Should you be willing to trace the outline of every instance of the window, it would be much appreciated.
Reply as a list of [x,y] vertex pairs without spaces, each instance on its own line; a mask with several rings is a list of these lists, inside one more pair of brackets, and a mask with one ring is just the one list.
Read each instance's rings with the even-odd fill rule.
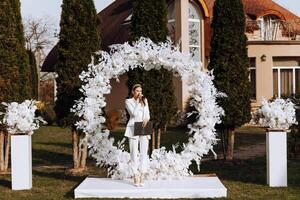
[[[199,12],[197,4],[193,3],[194,2],[189,2],[189,15],[188,22],[189,28],[188,26],[189,36],[189,51],[194,61],[199,62],[201,62],[202,52],[201,48],[202,46],[201,38],[202,28],[202,18]],[[176,17],[175,10],[175,1],[171,1],[168,5],[168,35],[174,43],[175,39]]]
[[171,39],[171,41],[175,42],[175,26],[176,22],[175,17],[176,17],[175,10],[175,1],[172,1],[168,6],[168,34]]
[[254,100],[256,99],[256,58],[249,58],[250,65],[249,70],[250,71],[249,75],[250,87],[251,87],[250,89],[251,99]]
[[275,96],[281,97],[282,95],[287,96],[298,93],[300,93],[300,66],[292,66],[294,67],[286,66],[275,66],[277,67],[273,67],[273,91]]
[[260,17],[258,20],[258,25],[260,28],[260,35],[263,40],[276,40],[276,37],[281,25],[280,20],[277,16],[273,15],[265,15],[267,16]]
[[197,5],[191,2],[189,4],[189,17],[188,21],[189,25],[189,50],[192,57],[196,62],[201,62],[201,53],[202,55],[201,46],[202,46],[201,41],[201,34],[202,30],[201,23],[201,17],[198,10]]

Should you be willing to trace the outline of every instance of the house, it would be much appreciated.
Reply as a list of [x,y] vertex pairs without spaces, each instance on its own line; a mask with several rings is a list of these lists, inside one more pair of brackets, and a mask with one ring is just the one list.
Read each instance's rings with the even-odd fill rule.
[[[246,28],[245,33],[248,38],[248,55],[250,63],[250,75],[252,99],[252,107],[258,106],[262,97],[271,98],[274,96],[288,95],[294,93],[300,93],[300,18],[271,0],[243,0],[244,8],[246,15]],[[167,0],[168,6],[168,25],[170,38],[175,42],[180,44],[181,51],[191,53],[192,58],[203,63],[203,70],[207,69],[209,61],[210,42],[211,32],[210,26],[213,14],[213,10],[214,0]],[[130,30],[130,23],[132,6],[129,0],[116,0],[105,9],[98,14],[101,19],[102,44],[101,48],[104,50],[109,50],[109,45],[117,43],[122,43],[128,41]],[[124,101],[120,100],[127,98],[127,89],[126,85],[127,77],[125,74],[120,77],[120,84],[112,79],[112,93],[107,96],[107,109],[124,109]],[[186,84],[178,78],[174,77],[173,81],[175,86],[178,106],[183,112],[189,95],[186,90]],[[54,72],[54,65],[57,59],[57,51],[54,47],[43,64],[42,71]]]

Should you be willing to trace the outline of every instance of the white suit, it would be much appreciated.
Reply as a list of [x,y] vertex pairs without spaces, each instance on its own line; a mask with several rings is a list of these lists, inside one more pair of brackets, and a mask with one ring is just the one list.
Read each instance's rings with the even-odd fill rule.
[[[148,152],[149,140],[151,137],[151,135],[139,136],[134,136],[134,122],[142,122],[144,118],[150,120],[150,115],[148,103],[147,99],[145,99],[145,106],[142,106],[142,104],[137,102],[137,100],[136,100],[132,97],[133,98],[126,99],[125,102],[125,106],[128,112],[129,112],[130,118],[126,126],[126,128],[124,136],[128,137],[129,141],[129,143],[132,167],[133,172],[135,175],[138,171],[138,167],[143,174],[147,171],[149,158],[148,157]],[[140,145],[140,163],[138,163],[138,142]]]

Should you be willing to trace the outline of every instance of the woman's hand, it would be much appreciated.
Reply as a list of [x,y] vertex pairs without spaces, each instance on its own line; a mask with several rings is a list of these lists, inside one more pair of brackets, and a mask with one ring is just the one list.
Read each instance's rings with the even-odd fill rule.
[[143,122],[142,127],[143,125],[143,128],[146,126],[149,120],[148,119],[144,119]]
[[142,98],[142,95],[140,94],[138,94],[136,100],[139,104],[140,103]]
[[140,94],[139,94],[138,98],[139,100],[140,103],[142,100],[142,96],[144,95]]

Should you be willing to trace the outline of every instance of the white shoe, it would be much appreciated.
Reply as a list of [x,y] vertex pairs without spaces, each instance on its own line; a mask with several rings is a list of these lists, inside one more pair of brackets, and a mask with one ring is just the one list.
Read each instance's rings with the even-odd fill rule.
[[140,186],[144,186],[145,184],[144,179],[145,173],[141,173],[139,184]]
[[135,186],[139,186],[140,184],[140,177],[138,175],[134,175],[133,181],[134,179],[134,184]]

